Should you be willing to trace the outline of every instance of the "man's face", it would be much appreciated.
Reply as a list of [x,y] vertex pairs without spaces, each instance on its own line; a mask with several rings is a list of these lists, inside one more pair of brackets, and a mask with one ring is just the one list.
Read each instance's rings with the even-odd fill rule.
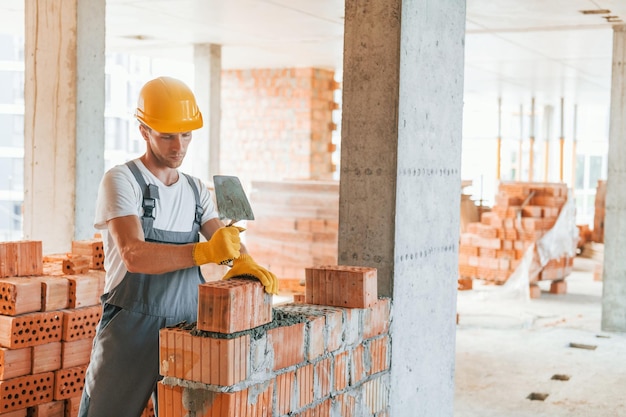
[[188,146],[192,137],[192,132],[172,133],[161,133],[142,125],[140,128],[143,136],[148,146],[148,150],[152,155],[158,164],[171,168],[178,168],[182,163],[187,151]]

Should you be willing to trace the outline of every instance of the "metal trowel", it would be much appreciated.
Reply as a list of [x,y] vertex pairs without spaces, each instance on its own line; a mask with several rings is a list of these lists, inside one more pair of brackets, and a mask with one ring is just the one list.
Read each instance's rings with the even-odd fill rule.
[[241,220],[254,220],[254,215],[246,194],[238,177],[234,176],[214,175],[213,178],[216,202],[220,220],[226,219],[230,220],[228,227]]

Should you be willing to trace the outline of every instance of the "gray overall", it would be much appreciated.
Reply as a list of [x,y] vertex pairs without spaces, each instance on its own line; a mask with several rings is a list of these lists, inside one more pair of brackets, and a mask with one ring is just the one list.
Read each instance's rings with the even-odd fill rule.
[[[190,323],[197,320],[198,285],[203,281],[198,266],[186,269],[157,275],[127,273],[121,283],[110,292],[102,296],[103,314],[94,340],[90,363],[86,375],[79,413],[79,417],[140,417],[151,395],[157,413],[156,384],[160,380],[159,369],[159,329],[183,321]],[[127,164],[143,191],[143,214],[141,221],[146,241],[178,244],[198,242],[201,218],[203,213],[198,190],[195,183],[189,176],[185,175],[194,192],[196,212],[191,232],[173,232],[153,228],[155,200],[159,198],[157,185],[147,185],[135,164],[131,160]]]

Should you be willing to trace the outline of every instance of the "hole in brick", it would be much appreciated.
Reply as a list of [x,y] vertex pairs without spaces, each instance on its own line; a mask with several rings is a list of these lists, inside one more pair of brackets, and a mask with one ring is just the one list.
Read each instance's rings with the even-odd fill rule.
[[551,379],[554,380],[564,381],[568,381],[570,378],[570,376],[569,375],[559,374],[554,374]]
[[542,393],[532,393],[526,398],[532,400],[544,401],[549,395],[550,394]]

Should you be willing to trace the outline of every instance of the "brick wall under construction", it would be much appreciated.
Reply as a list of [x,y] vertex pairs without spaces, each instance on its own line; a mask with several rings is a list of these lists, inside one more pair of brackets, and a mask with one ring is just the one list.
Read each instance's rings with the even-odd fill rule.
[[[389,415],[390,338],[388,334],[391,310],[390,298],[377,298],[377,271],[371,268],[329,265],[306,268],[306,293],[296,298],[296,302],[272,307],[271,296],[263,292],[261,284],[257,280],[236,279],[202,284],[200,289],[198,321],[195,326],[178,326],[161,330],[160,341],[160,368],[164,379],[159,385],[159,410],[161,417],[281,416],[306,417],[336,415],[341,416],[383,417]],[[253,300],[257,314],[251,317],[237,302],[242,299]]]
[[[164,379],[158,386],[160,415],[164,417],[281,416],[307,417],[332,415],[374,417],[389,416],[390,343],[389,330],[392,304],[390,298],[378,298],[376,269],[356,266],[323,265],[305,268],[305,294],[297,294],[294,302],[275,306],[258,280],[242,278],[207,282],[199,286],[198,319],[196,323],[183,323],[160,331],[160,371]],[[41,256],[41,241],[0,242],[0,371],[0,416],[20,417],[41,416],[73,417],[77,415],[94,336],[101,314],[99,298],[104,286],[102,241],[73,241],[73,253]],[[142,417],[154,416],[154,407],[148,403]]]

